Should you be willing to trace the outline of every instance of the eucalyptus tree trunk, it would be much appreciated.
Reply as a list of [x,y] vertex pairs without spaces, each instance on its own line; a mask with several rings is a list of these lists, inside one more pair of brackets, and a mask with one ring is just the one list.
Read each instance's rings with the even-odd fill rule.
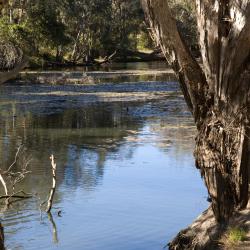
[[250,0],[196,0],[196,5],[199,40],[203,65],[199,65],[193,57],[178,31],[175,20],[172,16],[167,0],[141,0],[145,14],[155,38],[157,39],[166,58],[175,71],[188,106],[193,115],[198,132],[196,138],[195,158],[197,166],[200,170],[212,199],[212,206],[216,219],[220,222],[227,221],[234,211],[246,207],[248,200],[248,172],[250,161],[250,156],[248,142],[250,135],[248,127],[249,112],[250,62]]

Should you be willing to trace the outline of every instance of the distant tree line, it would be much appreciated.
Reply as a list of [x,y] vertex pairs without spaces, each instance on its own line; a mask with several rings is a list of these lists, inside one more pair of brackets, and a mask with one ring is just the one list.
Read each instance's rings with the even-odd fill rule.
[[[64,62],[81,63],[90,62],[99,57],[103,58],[110,55],[116,51],[118,55],[126,60],[129,51],[134,51],[150,49],[154,48],[151,38],[144,20],[144,15],[139,0],[30,0],[0,0],[6,3],[0,10],[0,44],[5,45],[0,52],[0,68],[7,67],[16,62],[15,58],[18,54],[16,49],[10,54],[10,49],[14,46],[21,48],[24,53],[29,56],[33,64],[41,65],[45,62]],[[192,1],[182,0],[170,0],[174,9],[179,23],[180,29],[184,30],[185,37],[183,38],[190,40],[190,45],[195,44],[195,24],[193,16]]]

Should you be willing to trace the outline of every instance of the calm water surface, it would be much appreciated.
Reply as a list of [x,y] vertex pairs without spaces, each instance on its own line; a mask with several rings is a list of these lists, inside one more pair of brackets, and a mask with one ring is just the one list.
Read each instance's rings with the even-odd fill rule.
[[[9,84],[0,87],[0,159],[2,168],[7,168],[13,161],[17,148],[23,144],[22,151],[14,168],[19,169],[22,162],[31,157],[29,168],[32,172],[19,187],[28,192],[36,193],[38,198],[17,202],[7,210],[3,204],[0,208],[1,218],[5,231],[7,249],[31,249],[142,250],[162,249],[171,238],[181,229],[186,226],[207,207],[205,188],[198,172],[195,168],[192,154],[195,129],[190,115],[174,78],[165,80],[163,74],[162,79],[155,81],[151,78],[141,81],[132,77],[126,82],[109,81],[101,84],[54,86],[56,85]],[[57,173],[57,189],[51,219],[44,213],[40,215],[39,204],[46,199],[51,185],[51,170],[49,157],[52,152],[55,156],[58,168]],[[133,68],[147,70],[166,67],[164,64],[134,64],[113,66],[112,70]],[[62,211],[60,218],[57,211]]]

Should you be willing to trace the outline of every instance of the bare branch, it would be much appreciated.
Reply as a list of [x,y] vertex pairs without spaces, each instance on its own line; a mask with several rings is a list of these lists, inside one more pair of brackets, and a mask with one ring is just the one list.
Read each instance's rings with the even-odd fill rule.
[[[5,172],[4,170],[0,176],[0,182],[1,182],[3,186],[5,191],[5,195],[1,196],[0,195],[0,199],[5,199],[5,202],[7,206],[10,204],[10,200],[11,198],[20,199],[24,199],[33,197],[33,195],[31,194],[27,194],[22,190],[20,190],[16,192],[15,189],[16,184],[20,182],[25,178],[27,174],[31,172],[27,170],[27,168],[31,160],[31,159],[26,160],[24,156],[21,170],[15,172],[11,171],[13,167],[17,162],[19,159],[18,157],[21,151],[22,146],[19,146],[17,150],[14,161],[13,162]],[[12,193],[9,192],[7,186],[9,184],[10,184],[12,188]],[[8,180],[6,182],[5,178],[6,179]],[[24,195],[19,195],[19,194],[23,194]]]
[[1,173],[0,176],[0,180],[4,188],[6,196],[8,196],[8,191],[6,183]]
[[58,238],[57,227],[52,215],[51,212],[46,213],[48,214],[48,218],[52,226],[53,232],[53,239],[54,243],[58,244],[57,243],[59,242]]
[[5,174],[9,172],[10,172],[11,168],[16,164],[18,155],[22,146],[23,145],[19,146],[15,155],[15,157],[14,161],[4,173]]
[[56,164],[54,160],[54,155],[51,155],[50,160],[51,158],[51,163],[52,171],[53,179],[52,186],[49,197],[48,199],[46,212],[49,213],[50,213],[52,207],[53,201],[54,196],[56,187]]

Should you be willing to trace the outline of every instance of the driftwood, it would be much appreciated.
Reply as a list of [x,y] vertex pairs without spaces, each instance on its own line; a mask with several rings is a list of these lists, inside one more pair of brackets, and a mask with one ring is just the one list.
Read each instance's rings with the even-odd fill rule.
[[51,155],[50,159],[51,159],[52,175],[52,185],[49,197],[47,203],[47,207],[46,212],[49,213],[50,213],[51,209],[52,209],[53,201],[54,196],[56,188],[56,164],[54,159],[54,155]]

